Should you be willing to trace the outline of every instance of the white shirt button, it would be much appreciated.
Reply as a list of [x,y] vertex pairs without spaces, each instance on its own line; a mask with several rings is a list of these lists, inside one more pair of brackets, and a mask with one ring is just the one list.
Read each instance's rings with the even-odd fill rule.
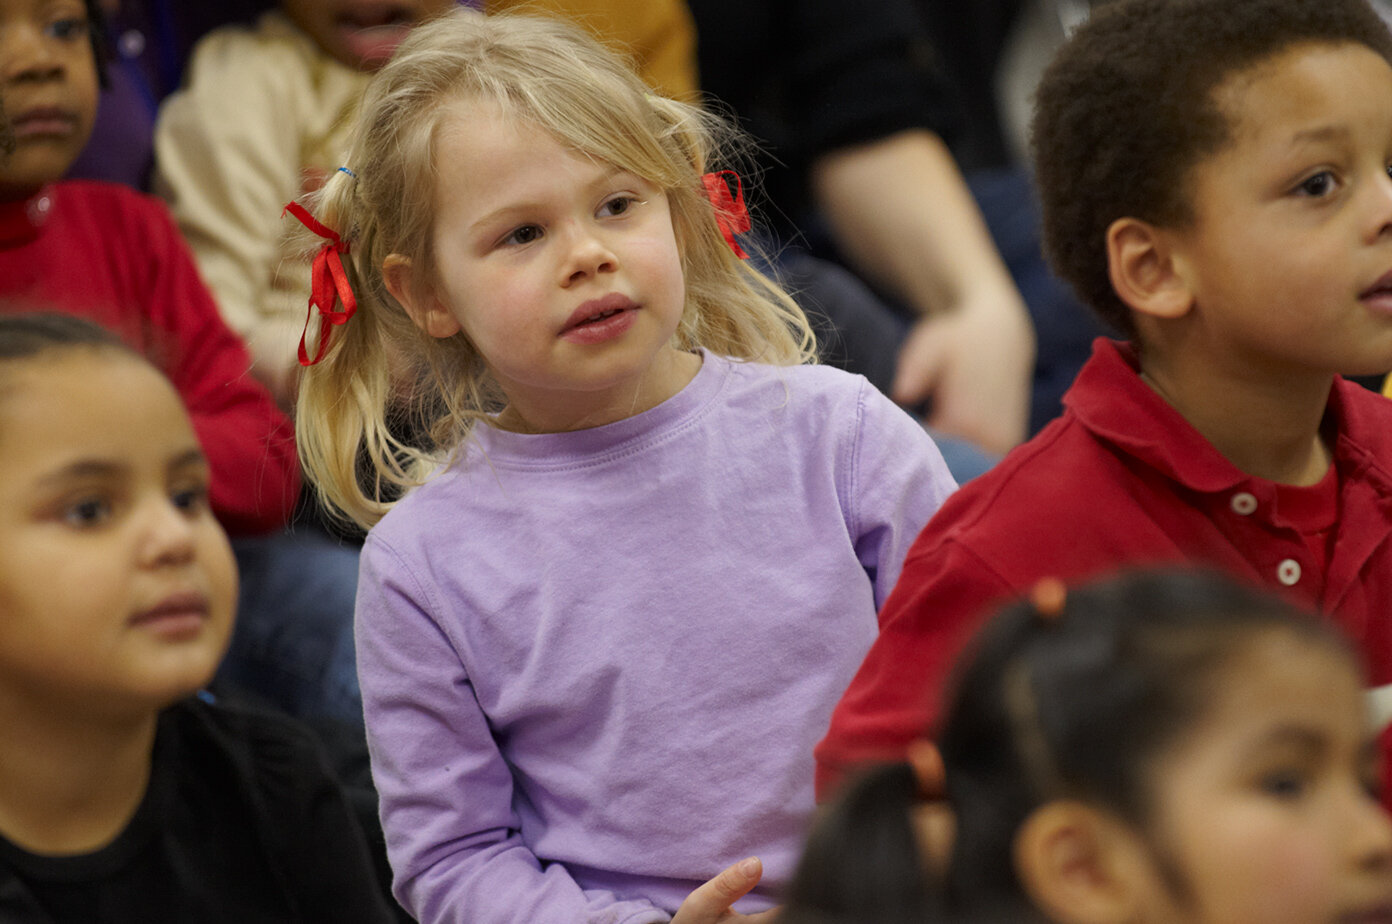
[[1279,581],[1286,586],[1292,586],[1300,580],[1301,574],[1301,568],[1299,563],[1292,559],[1286,559],[1279,564],[1277,570],[1277,576]]
[[1236,513],[1243,516],[1249,515],[1256,511],[1258,504],[1255,496],[1247,492],[1237,492],[1230,498],[1230,507]]

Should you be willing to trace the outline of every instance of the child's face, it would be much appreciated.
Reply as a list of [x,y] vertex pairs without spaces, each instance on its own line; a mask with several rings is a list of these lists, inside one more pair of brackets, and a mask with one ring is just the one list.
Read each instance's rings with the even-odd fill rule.
[[1392,67],[1370,49],[1356,44],[1301,45],[1235,75],[1219,87],[1214,96],[1231,123],[1232,139],[1224,149],[1196,167],[1188,184],[1197,217],[1190,228],[1173,232],[1176,260],[1194,298],[1191,318],[1196,324],[1185,348],[1207,352],[1208,367],[1279,376],[1300,372],[1379,373],[1392,365]]
[[679,387],[671,339],[681,319],[685,301],[684,274],[665,192],[649,181],[566,149],[547,133],[520,120],[505,118],[493,105],[466,104],[444,128],[439,141],[437,203],[433,241],[438,280],[431,317],[423,326],[435,337],[464,331],[509,399],[510,410],[538,429],[568,429],[567,421],[616,417],[605,410],[634,404],[635,395],[673,394]]
[[455,6],[457,0],[282,0],[282,6],[287,15],[327,53],[349,67],[361,70],[373,70],[385,63],[411,28],[423,21],[446,12]]
[[1146,894],[1140,900],[1146,922],[1204,922],[1208,924],[1299,924],[1392,922],[1392,824],[1373,795],[1379,780],[1375,742],[1366,725],[1364,696],[1352,665],[1342,655],[1285,632],[1271,632],[1239,655],[1217,681],[1217,693],[1201,725],[1152,769],[1155,815],[1146,839],[1153,862]]
[[87,18],[82,0],[0,0],[0,89],[16,148],[6,157],[0,157],[0,198],[11,199],[27,195],[46,183],[60,179],[84,148],[91,132],[97,108],[98,82],[89,38]]
[[206,685],[223,654],[231,628],[236,594],[235,566],[227,539],[208,507],[208,466],[177,393],[155,370],[137,359],[109,350],[79,348],[0,366],[0,570],[0,699],[76,709],[142,712],[165,705]]

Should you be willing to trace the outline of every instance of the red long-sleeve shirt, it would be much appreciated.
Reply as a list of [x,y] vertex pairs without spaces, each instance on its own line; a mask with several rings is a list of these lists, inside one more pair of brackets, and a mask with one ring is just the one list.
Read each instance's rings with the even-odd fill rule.
[[291,425],[265,389],[249,375],[250,357],[239,338],[222,322],[211,296],[201,281],[185,243],[160,202],[119,185],[70,180],[49,186],[28,199],[0,202],[0,307],[7,311],[49,309],[80,315],[113,330],[152,359],[170,378],[186,404],[212,470],[211,503],[222,524],[234,535],[267,532],[285,524],[299,492],[299,473]]

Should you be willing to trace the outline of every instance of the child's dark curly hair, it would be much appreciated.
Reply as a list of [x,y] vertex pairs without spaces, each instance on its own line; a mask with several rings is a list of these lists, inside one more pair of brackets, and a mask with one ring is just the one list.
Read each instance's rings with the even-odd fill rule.
[[1300,43],[1353,43],[1365,46],[1392,63],[1392,33],[1364,0],[1125,0],[1104,5],[1065,43],[1044,74],[1037,90],[1031,142],[1041,204],[1044,247],[1053,267],[1104,320],[1132,338],[1136,332],[1129,308],[1111,287],[1105,241],[1107,229],[1115,220],[1129,216],[1166,227],[1183,227],[1193,216],[1187,178],[1196,164],[1220,150],[1230,140],[1230,125],[1213,94],[1229,77]]

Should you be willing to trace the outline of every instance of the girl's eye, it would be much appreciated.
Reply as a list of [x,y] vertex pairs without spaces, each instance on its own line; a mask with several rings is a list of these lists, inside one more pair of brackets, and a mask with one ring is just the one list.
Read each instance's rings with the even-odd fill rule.
[[1267,794],[1283,800],[1295,799],[1303,795],[1307,787],[1307,780],[1305,774],[1292,769],[1269,772],[1260,779],[1260,788]]
[[1384,790],[1384,782],[1381,772],[1374,771],[1374,772],[1362,774],[1360,783],[1365,792],[1373,801],[1381,802]]
[[85,19],[77,18],[63,18],[50,23],[47,28],[48,34],[57,39],[67,41],[87,38],[90,31],[90,25]]
[[112,510],[110,503],[106,499],[93,497],[81,499],[67,506],[62,513],[62,518],[64,522],[70,525],[83,528],[100,525],[110,518]]
[[620,195],[605,201],[600,210],[601,214],[613,217],[624,214],[630,210],[639,200],[635,197],[626,195]]
[[1322,171],[1313,175],[1300,182],[1296,188],[1297,194],[1313,198],[1318,198],[1326,196],[1333,192],[1335,187],[1335,178],[1329,171]]
[[206,486],[201,485],[174,492],[171,496],[171,501],[176,508],[187,513],[199,513],[207,507],[208,497],[208,490]]
[[542,229],[536,225],[524,225],[513,230],[503,240],[503,244],[507,245],[520,244],[527,244],[539,239],[543,233]]

